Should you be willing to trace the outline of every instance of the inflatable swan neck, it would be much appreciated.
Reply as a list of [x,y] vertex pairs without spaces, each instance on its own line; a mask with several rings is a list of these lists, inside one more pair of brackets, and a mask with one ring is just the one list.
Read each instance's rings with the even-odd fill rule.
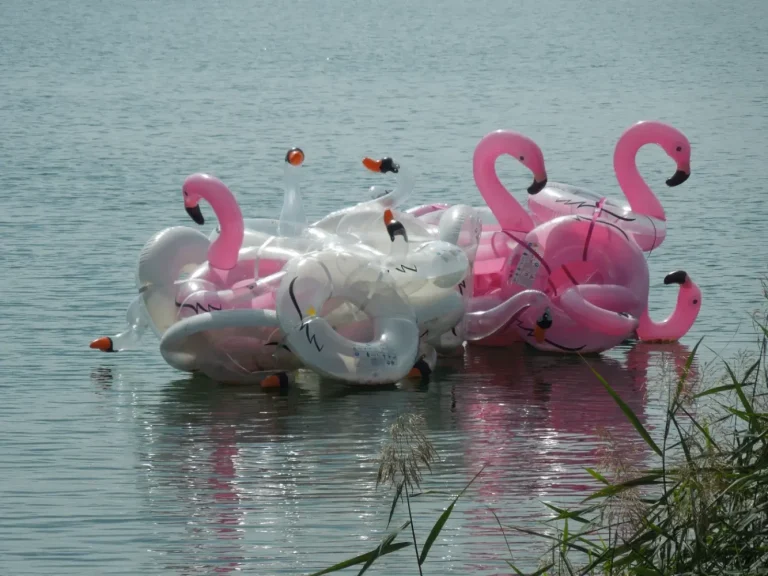
[[537,318],[536,327],[537,338],[541,338],[552,325],[551,317],[548,311],[551,301],[544,293],[537,290],[525,290],[520,292],[503,302],[489,309],[468,312],[465,316],[466,324],[466,339],[471,342],[487,338],[504,330],[524,313],[528,311],[533,317]]
[[238,254],[244,240],[244,225],[242,213],[234,196],[225,184],[217,178],[207,174],[197,173],[188,177],[183,184],[183,191],[185,208],[192,219],[198,224],[205,224],[199,205],[200,199],[206,200],[211,206],[219,222],[221,231],[219,236],[210,246],[208,253],[208,261],[212,267],[221,270],[230,270],[236,266],[238,258]]
[[144,333],[148,325],[142,309],[142,303],[143,297],[140,293],[130,304],[126,312],[127,330],[114,336],[106,336],[98,338],[90,343],[90,348],[100,350],[104,352],[115,352],[133,349],[139,344]]
[[284,165],[284,200],[278,224],[278,235],[286,237],[291,236],[300,236],[307,227],[307,220],[299,188],[300,169],[305,157],[303,151],[299,148],[291,148],[286,155]]
[[376,160],[367,157],[363,159],[363,165],[370,171],[384,174],[391,173],[396,175],[397,183],[395,189],[380,198],[373,199],[373,202],[377,202],[386,207],[391,208],[399,206],[409,197],[413,190],[414,185],[413,180],[408,170],[389,157]]
[[636,158],[640,148],[648,144],[657,144],[676,162],[677,168],[675,174],[667,180],[667,185],[673,187],[683,183],[690,174],[690,144],[684,134],[673,127],[663,123],[654,121],[644,121],[633,125],[622,134],[616,146],[614,154],[614,168],[617,180],[633,211],[662,220],[666,219],[664,209],[656,196],[640,174],[636,162]]
[[611,309],[621,307],[621,302],[625,305],[637,300],[631,291],[624,286],[616,285],[603,285],[587,284],[572,287],[565,291],[560,299],[560,305],[567,314],[588,329],[592,331],[619,337],[630,337],[638,327],[638,320],[630,315]]
[[485,136],[476,147],[473,158],[473,174],[478,189],[499,223],[501,229],[524,232],[528,232],[534,228],[533,220],[520,203],[512,196],[499,179],[496,170],[496,160],[503,154],[509,154],[531,170],[535,180],[528,189],[529,194],[534,194],[542,190],[548,181],[542,152],[533,140],[515,132],[499,130]]
[[701,306],[702,296],[700,288],[692,281],[687,273],[681,270],[669,274],[665,277],[664,284],[680,284],[675,310],[664,320],[656,323],[650,318],[647,307],[641,316],[637,331],[638,338],[643,341],[677,341],[689,331],[697,318]]

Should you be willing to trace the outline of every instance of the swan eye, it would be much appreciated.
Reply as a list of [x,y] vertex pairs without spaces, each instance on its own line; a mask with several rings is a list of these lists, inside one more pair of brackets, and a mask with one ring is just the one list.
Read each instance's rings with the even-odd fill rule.
[[681,152],[682,151],[682,147],[681,146],[677,146],[676,149],[677,152]]
[[524,161],[525,159],[525,157],[524,156],[520,156],[519,159],[520,161]]

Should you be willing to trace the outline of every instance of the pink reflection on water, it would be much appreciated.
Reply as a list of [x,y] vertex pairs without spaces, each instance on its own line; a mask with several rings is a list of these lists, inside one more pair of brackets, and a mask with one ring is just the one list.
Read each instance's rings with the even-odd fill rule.
[[[618,449],[627,466],[639,468],[649,464],[650,451],[625,415],[591,370],[598,372],[635,413],[651,434],[656,436],[647,408],[649,381],[654,388],[670,383],[669,372],[670,357],[676,380],[683,372],[690,349],[680,344],[652,344],[638,343],[628,350],[621,361],[608,357],[567,357],[542,354],[524,349],[468,349],[465,359],[467,369],[481,384],[455,388],[458,425],[466,434],[463,456],[469,470],[475,471],[488,464],[471,489],[479,504],[458,510],[470,538],[482,542],[497,542],[498,546],[468,546],[476,571],[499,571],[499,558],[507,547],[489,507],[494,509],[504,523],[533,524],[549,517],[540,502],[547,501],[557,506],[574,505],[598,486],[584,468],[599,468],[606,449],[606,431],[612,439],[612,449]],[[531,540],[507,534],[507,538],[523,546]],[[695,378],[697,374],[694,364],[689,377]],[[658,413],[663,417],[664,405]]]

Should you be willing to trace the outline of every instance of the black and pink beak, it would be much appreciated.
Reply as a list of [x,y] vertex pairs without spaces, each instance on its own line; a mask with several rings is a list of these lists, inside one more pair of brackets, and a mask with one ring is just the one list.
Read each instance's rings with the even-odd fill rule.
[[672,187],[678,186],[686,181],[690,177],[691,173],[690,165],[687,163],[679,164],[677,170],[672,177],[667,180],[666,181],[667,186]]
[[191,217],[193,221],[199,225],[203,225],[205,222],[203,215],[200,209],[199,205],[194,205],[196,206],[190,207],[186,206],[185,208],[187,213]]
[[533,182],[527,189],[528,194],[533,195],[538,193],[546,187],[548,180],[546,175],[544,175],[543,179],[539,179],[535,178]]
[[666,275],[664,279],[664,285],[674,284],[683,285],[688,281],[688,277],[687,272],[681,270],[677,270]]

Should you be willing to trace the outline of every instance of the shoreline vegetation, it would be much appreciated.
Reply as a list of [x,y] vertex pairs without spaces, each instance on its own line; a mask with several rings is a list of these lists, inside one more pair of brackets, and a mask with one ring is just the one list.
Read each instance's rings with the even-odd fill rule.
[[[658,461],[659,465],[638,471],[624,465],[620,455],[607,458],[601,469],[585,469],[602,486],[573,509],[566,509],[543,503],[553,513],[540,530],[505,525],[492,510],[499,533],[499,562],[505,563],[511,574],[537,576],[574,575],[609,575],[768,574],[768,324],[765,311],[753,316],[757,334],[756,346],[730,362],[720,358],[723,373],[706,387],[692,384],[692,365],[703,339],[695,345],[682,371],[670,383],[665,423],[660,439],[654,439],[637,416],[598,372],[591,370]],[[380,453],[377,485],[389,486],[394,492],[387,529],[398,505],[407,507],[408,521],[388,533],[377,547],[311,575],[318,576],[354,567],[359,576],[369,571],[380,557],[397,552],[403,563],[403,573],[422,575],[430,570],[425,565],[429,554],[459,499],[476,482],[482,482],[483,466],[437,518],[427,536],[415,532],[410,499],[436,491],[419,492],[423,470],[431,470],[437,453],[423,431],[423,418],[413,414],[403,414],[390,426],[390,438]],[[527,573],[517,568],[507,536],[511,532],[524,533],[547,544],[537,570]],[[707,413],[694,415],[697,401],[706,397]],[[763,296],[768,303],[768,284],[763,281]]]

